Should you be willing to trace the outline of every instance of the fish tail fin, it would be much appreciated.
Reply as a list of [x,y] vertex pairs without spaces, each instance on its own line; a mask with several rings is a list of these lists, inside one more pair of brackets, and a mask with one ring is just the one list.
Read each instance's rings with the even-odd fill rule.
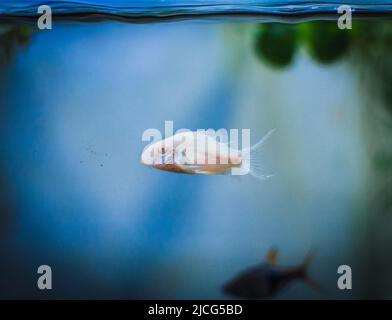
[[311,278],[309,277],[308,272],[308,268],[315,254],[315,251],[311,249],[305,257],[301,265],[300,264],[301,276],[305,283],[311,287],[313,289],[314,289],[318,291],[323,291],[320,285]]
[[261,155],[262,147],[264,144],[273,133],[277,129],[272,129],[259,141],[248,149],[244,150],[242,153],[242,166],[247,168],[250,174],[255,177],[261,180],[265,180],[273,176],[272,174],[267,174],[263,173],[263,170],[261,160]]

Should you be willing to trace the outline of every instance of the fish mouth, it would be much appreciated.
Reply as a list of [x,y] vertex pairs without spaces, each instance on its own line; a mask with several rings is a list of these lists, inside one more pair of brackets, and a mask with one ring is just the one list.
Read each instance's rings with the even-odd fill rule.
[[169,165],[161,162],[153,161],[148,161],[148,162],[141,160],[141,164],[148,167],[152,167],[158,169],[162,169],[167,166]]
[[150,167],[151,167],[155,164],[152,162],[143,160],[142,156],[140,159],[140,163],[145,166]]
[[227,283],[229,284],[225,284],[222,288],[222,291],[228,294],[231,294],[232,290],[232,288],[231,283]]
[[172,158],[162,158],[164,157],[157,159],[148,159],[148,160],[141,158],[140,161],[143,165],[153,167],[158,167],[174,165],[175,164]]
[[141,164],[148,167],[154,167],[161,166],[165,165],[165,163],[164,159],[148,159],[141,157],[140,160]]

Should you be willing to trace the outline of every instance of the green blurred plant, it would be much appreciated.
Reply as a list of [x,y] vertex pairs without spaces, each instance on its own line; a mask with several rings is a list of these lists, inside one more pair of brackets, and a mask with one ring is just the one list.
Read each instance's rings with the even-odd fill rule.
[[259,25],[255,40],[255,53],[262,61],[270,65],[281,68],[290,65],[298,47],[303,46],[314,59],[321,63],[327,64],[332,63],[338,60],[346,54],[350,46],[351,35],[350,31],[338,29],[336,22],[326,21],[313,22],[296,25],[284,24],[263,24]]
[[30,42],[32,34],[32,29],[28,27],[22,26],[0,26],[0,65],[4,65],[10,62],[15,53],[16,49],[20,47],[23,48],[27,46]]
[[297,29],[287,25],[274,23],[263,26],[260,28],[255,42],[255,49],[257,56],[261,59],[276,67],[285,67],[291,63],[298,44]]
[[349,49],[351,37],[350,36],[349,30],[340,30],[334,22],[321,21],[316,23],[307,23],[300,26],[302,42],[311,56],[320,63],[328,64],[337,61],[345,55]]

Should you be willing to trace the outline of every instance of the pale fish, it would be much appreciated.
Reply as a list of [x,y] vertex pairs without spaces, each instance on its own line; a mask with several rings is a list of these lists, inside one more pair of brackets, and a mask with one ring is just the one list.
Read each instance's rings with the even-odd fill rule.
[[157,169],[176,173],[197,174],[229,174],[233,172],[232,169],[236,168],[244,174],[248,173],[260,179],[265,179],[271,176],[262,173],[258,158],[259,152],[263,144],[268,138],[274,130],[270,130],[258,143],[246,150],[237,150],[229,147],[228,144],[218,141],[217,136],[209,135],[206,131],[198,132],[193,132],[189,131],[176,134],[173,136],[148,145],[142,153],[141,158],[142,164]]

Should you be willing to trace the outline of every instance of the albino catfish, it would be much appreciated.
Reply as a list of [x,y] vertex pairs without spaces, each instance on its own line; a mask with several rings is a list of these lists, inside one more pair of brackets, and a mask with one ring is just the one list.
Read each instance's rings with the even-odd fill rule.
[[258,143],[248,149],[242,151],[231,148],[225,143],[219,141],[214,137],[205,132],[191,132],[191,131],[179,133],[171,137],[158,141],[146,147],[141,156],[141,163],[147,166],[157,169],[175,173],[196,174],[229,174],[233,168],[247,169],[246,172],[260,179],[265,179],[271,176],[262,173],[259,158],[260,150],[265,141],[270,137],[274,130],[270,130]]

